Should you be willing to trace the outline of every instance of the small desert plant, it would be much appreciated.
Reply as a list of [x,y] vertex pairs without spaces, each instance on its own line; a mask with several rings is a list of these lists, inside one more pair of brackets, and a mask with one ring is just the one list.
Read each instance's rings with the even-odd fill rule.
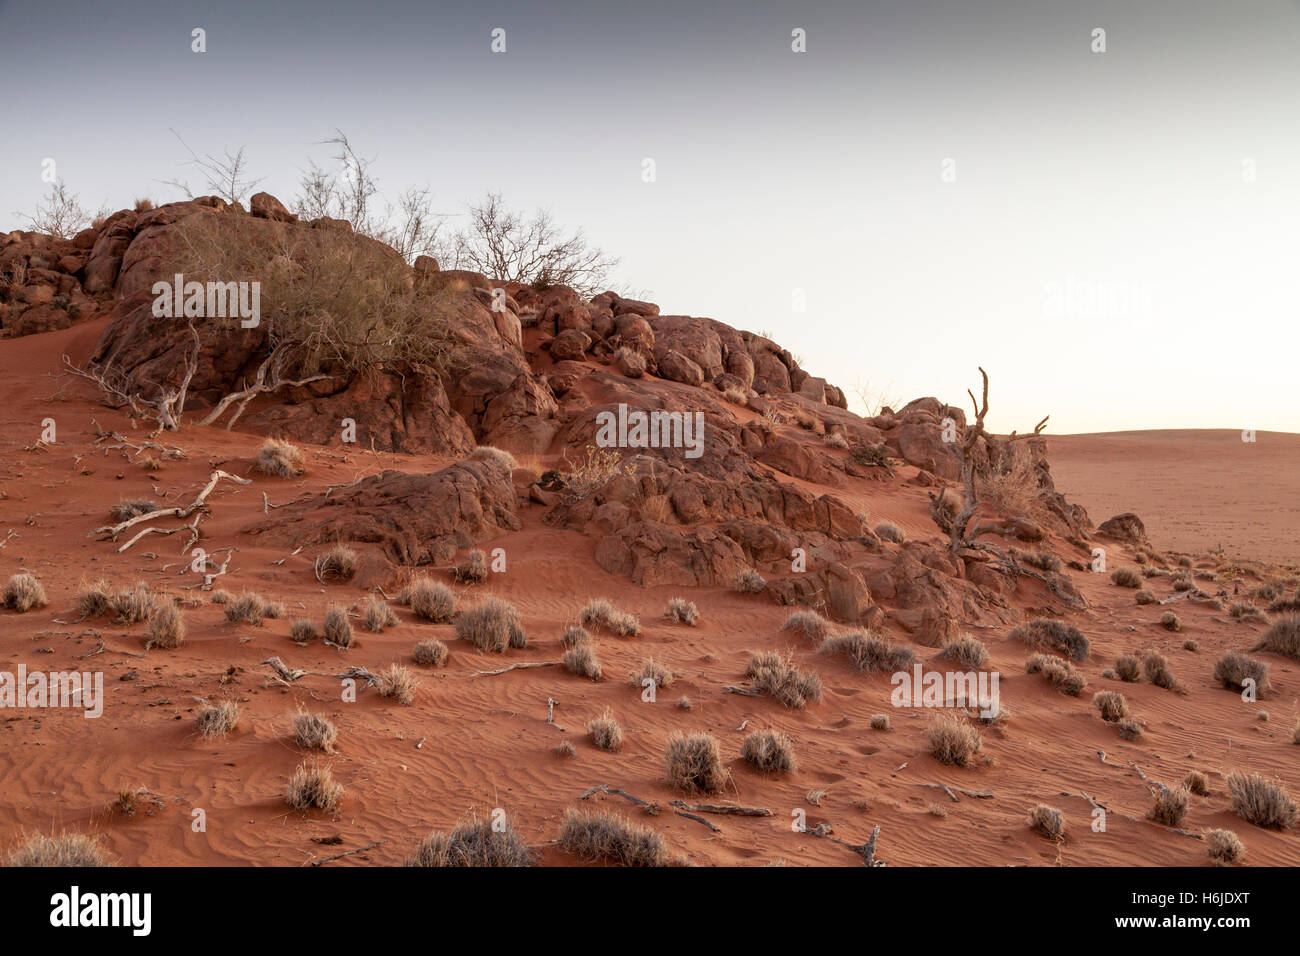
[[99,838],[76,832],[65,832],[55,835],[38,834],[27,839],[25,843],[10,853],[7,864],[11,867],[107,867],[113,865]]
[[872,729],[880,731],[889,731],[891,727],[890,717],[886,714],[877,714],[872,716],[870,723]]
[[290,639],[298,643],[306,643],[316,639],[319,635],[313,622],[307,619],[300,619],[292,622],[290,628]]
[[1226,829],[1213,829],[1205,832],[1205,838],[1208,857],[1218,865],[1222,865],[1241,861],[1246,856],[1246,848],[1234,832]]
[[725,400],[733,404],[743,407],[747,406],[749,401],[748,396],[744,389],[734,386],[723,389],[722,395]]
[[[1055,572],[1060,571],[1062,566],[1059,558],[1048,552],[1032,552],[1014,551],[1014,557],[1025,564],[1043,571]],[[960,503],[957,510],[959,514]],[[957,517],[955,512],[952,517]]]
[[1145,651],[1142,658],[1142,666],[1145,677],[1153,684],[1164,689],[1175,689],[1177,685],[1176,680],[1169,669],[1168,660],[1155,649]]
[[349,618],[346,609],[338,606],[332,606],[327,609],[323,621],[323,638],[325,642],[344,649],[352,647],[355,642],[354,632]]
[[774,651],[766,651],[752,655],[747,664],[744,676],[753,682],[756,689],[771,696],[788,707],[803,708],[810,702],[819,702],[823,696],[821,681],[816,674],[802,671],[795,667],[789,659]]
[[818,642],[823,641],[830,633],[830,623],[816,611],[806,610],[792,613],[783,626],[782,630],[793,630],[802,634],[805,638]]
[[522,836],[507,822],[504,830],[495,831],[491,822],[474,820],[457,826],[449,833],[435,831],[428,834],[403,864],[408,867],[477,867],[500,868],[526,867],[531,864],[532,854]]
[[123,501],[111,506],[110,513],[115,520],[119,523],[144,514],[148,514],[157,509],[157,505],[150,499],[136,499]]
[[1153,799],[1153,803],[1147,815],[1152,821],[1167,826],[1176,827],[1181,824],[1186,815],[1189,799],[1189,791],[1185,788],[1170,789],[1162,786]]
[[625,637],[634,637],[640,633],[640,624],[636,617],[630,613],[616,610],[607,599],[593,599],[579,612],[579,620],[584,627],[603,627],[615,635]]
[[1065,654],[1076,661],[1086,660],[1089,652],[1089,641],[1076,627],[1054,619],[1039,618],[1018,626],[1009,633],[1009,639],[1022,641],[1032,647],[1041,647],[1046,646]]
[[1229,605],[1229,616],[1235,619],[1257,618],[1262,616],[1262,612],[1254,605],[1247,602],[1235,602]]
[[850,458],[859,465],[889,469],[890,465],[888,450],[884,443],[867,446],[862,445],[854,446],[850,451]]
[[1123,655],[1116,659],[1115,672],[1119,679],[1125,682],[1134,683],[1139,681],[1141,676],[1141,668],[1139,660],[1133,655]]
[[20,573],[12,576],[3,590],[2,601],[4,607],[23,614],[33,608],[45,607],[48,603],[43,586],[35,576],[27,573]]
[[617,477],[625,472],[627,467],[618,451],[611,448],[599,448],[595,446],[587,446],[585,458],[570,466],[571,470],[564,473],[564,491],[569,500],[574,501],[585,499]]
[[[688,696],[683,695],[683,696],[679,698],[676,705],[679,709],[688,711],[693,709],[693,704]],[[1298,736],[1300,738],[1300,730],[1297,730]],[[1296,742],[1300,742],[1299,738]]]
[[665,756],[668,782],[673,789],[691,793],[699,792],[715,793],[721,790],[730,778],[722,764],[719,744],[716,738],[706,733],[685,734],[675,731],[668,740]]
[[449,653],[446,644],[436,639],[426,639],[417,643],[413,650],[413,658],[418,665],[438,667],[443,665],[446,661]]
[[314,808],[330,811],[336,809],[341,801],[344,789],[342,785],[335,781],[330,768],[312,763],[304,762],[298,766],[290,779],[285,792],[285,800],[287,804],[296,809],[304,811]]
[[1133,568],[1119,568],[1112,572],[1110,578],[1112,583],[1120,587],[1136,589],[1140,588],[1142,581],[1141,576],[1137,570]]
[[1060,810],[1043,804],[1038,804],[1029,811],[1029,823],[1030,829],[1053,841],[1058,841],[1063,837],[1065,830],[1064,816]]
[[88,618],[106,616],[111,612],[113,607],[110,586],[107,580],[101,578],[93,582],[82,584],[78,589],[75,596],[75,602],[78,613],[82,618]]
[[1268,780],[1256,773],[1249,776],[1234,770],[1227,778],[1232,810],[1248,822],[1265,828],[1286,829],[1295,823],[1297,816],[1297,807],[1281,783]]
[[1264,634],[1259,643],[1252,649],[1267,651],[1295,659],[1300,659],[1300,615],[1287,615],[1275,621]]
[[172,649],[180,646],[185,639],[186,627],[182,612],[173,604],[169,603],[156,608],[149,620],[149,645],[166,649]]
[[857,670],[869,672],[897,672],[911,667],[915,660],[915,654],[910,648],[899,646],[880,633],[859,631],[853,631],[827,638],[820,647],[820,652],[845,655]]
[[755,594],[760,593],[766,588],[766,581],[753,567],[743,569],[737,575],[733,587],[738,593],[747,594]]
[[981,749],[981,740],[979,732],[969,725],[962,723],[950,715],[943,714],[934,718],[927,729],[927,733],[932,755],[943,764],[961,767],[971,766],[974,755]]
[[395,699],[399,704],[408,705],[413,702],[415,689],[419,686],[419,681],[411,670],[403,665],[392,663],[387,669],[379,671],[375,676],[373,682],[377,692],[381,697]]
[[498,653],[504,652],[507,648],[522,648],[526,646],[527,638],[517,609],[508,602],[496,597],[488,597],[475,606],[464,611],[456,620],[455,629],[458,638],[470,641],[477,649]]
[[223,605],[228,603],[234,598],[229,592],[223,589],[218,589],[212,593],[210,600],[212,604]]
[[308,749],[317,749],[328,753],[332,752],[337,739],[337,731],[334,724],[325,717],[301,710],[293,719],[293,734],[295,742],[298,746]]
[[1154,593],[1148,590],[1143,589],[1137,591],[1135,595],[1135,600],[1138,605],[1148,605],[1153,604],[1157,601]]
[[568,672],[595,681],[600,681],[603,675],[603,671],[593,646],[589,643],[577,644],[566,649],[561,656],[561,663]]
[[225,608],[225,614],[226,620],[232,623],[248,623],[260,626],[265,616],[265,601],[261,596],[253,592],[244,591],[234,600],[228,603]]
[[1184,649],[1193,652],[1197,652],[1199,645],[1195,639],[1186,639],[1182,645]]
[[1138,738],[1142,735],[1142,729],[1141,725],[1131,718],[1125,718],[1115,723],[1119,736],[1125,740],[1134,740]]
[[1165,629],[1177,632],[1180,628],[1180,621],[1177,614],[1171,611],[1166,611],[1161,615],[1160,623]]
[[469,456],[470,460],[490,461],[507,471],[512,471],[519,467],[515,458],[511,453],[493,446],[482,445],[477,447]]
[[420,620],[436,623],[443,623],[452,620],[455,613],[456,601],[455,595],[450,588],[440,582],[436,582],[426,577],[417,577],[401,592],[400,598],[408,604],[414,616]]
[[223,701],[216,704],[204,706],[196,719],[196,726],[199,733],[206,738],[212,738],[222,736],[228,733],[236,727],[240,713],[238,704],[233,701]]
[[358,567],[359,559],[357,552],[343,545],[336,545],[317,556],[314,563],[314,569],[318,580],[323,582],[329,580],[349,580],[355,573]]
[[588,721],[585,728],[593,743],[598,749],[608,751],[617,749],[623,741],[623,733],[621,727],[609,711]]
[[669,496],[664,494],[654,494],[642,498],[640,506],[640,514],[643,520],[651,521],[663,524],[668,523],[674,514],[674,510]]
[[1260,696],[1270,687],[1268,676],[1268,664],[1254,659],[1243,653],[1236,651],[1230,651],[1219,658],[1214,667],[1213,677],[1227,689],[1239,690],[1246,686],[1247,681],[1253,681],[1255,689]]
[[387,603],[376,595],[370,595],[364,604],[362,610],[362,619],[367,629],[373,633],[381,633],[385,628],[397,626],[399,622],[397,615]]
[[561,643],[566,649],[590,644],[592,640],[588,631],[580,625],[569,625],[561,635]]
[[874,533],[880,539],[893,543],[904,543],[906,539],[904,532],[894,523],[887,521],[882,521],[875,526]]
[[587,862],[608,862],[623,866],[654,867],[669,865],[670,857],[660,834],[646,826],[631,822],[615,812],[606,810],[582,811],[571,809],[566,810],[558,842],[559,849]]
[[[673,682],[674,676],[672,671],[653,657],[648,657],[639,668],[630,672],[628,681],[631,686],[641,688],[641,687],[652,686],[656,689],[670,686]],[[645,684],[647,680],[652,683],[649,685]]]
[[794,771],[797,767],[793,742],[786,734],[770,730],[759,730],[747,735],[742,745],[741,756],[758,770],[767,773],[789,773]]
[[1200,796],[1207,796],[1209,793],[1209,783],[1207,775],[1200,771],[1190,771],[1185,777],[1182,785],[1192,794]]
[[118,591],[111,599],[112,609],[117,623],[131,624],[146,621],[152,612],[155,604],[154,596],[144,582],[137,582],[133,587]]
[[286,608],[282,602],[272,601],[266,601],[263,605],[263,614],[265,618],[275,620],[281,619],[285,616]]
[[699,617],[699,611],[695,604],[679,597],[670,599],[665,616],[668,620],[675,623],[681,623],[693,627]]
[[565,740],[556,746],[555,751],[556,755],[562,757],[572,757],[576,756],[576,750],[570,741]]
[[823,439],[825,445],[832,448],[841,449],[846,449],[848,446],[848,441],[842,432],[830,432],[825,435]]
[[1036,653],[1026,661],[1026,673],[1042,673],[1050,685],[1071,696],[1078,696],[1086,685],[1086,678],[1067,661],[1048,655]]
[[987,665],[989,658],[987,649],[983,643],[970,636],[962,636],[943,645],[937,657],[942,660],[951,660],[959,666],[968,670],[979,670]]
[[1171,579],[1171,584],[1174,590],[1180,592],[1192,590],[1194,586],[1194,582],[1189,572],[1180,572],[1173,575]]
[[453,567],[451,574],[453,580],[458,583],[465,584],[474,584],[481,583],[487,579],[489,573],[485,552],[479,549],[474,549],[468,553],[466,561]]
[[1128,715],[1127,702],[1123,695],[1113,691],[1100,691],[1094,694],[1092,701],[1094,706],[1098,709],[1103,720],[1110,722],[1115,722]]
[[257,470],[267,475],[286,477],[292,477],[302,474],[304,470],[302,451],[289,442],[272,438],[266,440],[260,449],[254,463]]

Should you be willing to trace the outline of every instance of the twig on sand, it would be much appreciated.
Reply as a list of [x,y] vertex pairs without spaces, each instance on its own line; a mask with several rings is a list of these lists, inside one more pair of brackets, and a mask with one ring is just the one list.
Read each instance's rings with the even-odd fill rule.
[[710,821],[697,815],[679,809],[675,811],[677,815],[700,823],[706,826],[712,831],[716,833],[722,833],[721,828],[717,826]]
[[579,799],[585,800],[598,793],[619,796],[644,808],[646,813],[652,815],[658,815],[660,810],[659,804],[644,800],[621,789],[604,784],[593,787],[581,794]]
[[518,669],[524,669],[553,666],[559,665],[560,661],[542,661],[540,662],[522,662],[510,665],[501,669],[486,671],[475,671],[470,677],[487,676],[494,676]]
[[364,852],[387,842],[387,839],[381,839],[365,846],[325,857],[318,860],[310,860],[311,866],[316,866],[352,855]]
[[90,532],[87,537],[93,537],[101,534],[115,541],[120,534],[129,528],[142,523],[164,517],[186,518],[204,506],[207,497],[213,491],[220,479],[225,478],[244,485],[250,484],[251,480],[232,475],[222,470],[214,470],[211,475],[207,484],[191,504],[174,508],[160,509],[132,517],[116,525],[99,527]]
[[953,802],[960,802],[955,793],[962,793],[968,796],[981,799],[993,799],[994,793],[991,789],[981,790],[973,790],[957,787],[953,787],[940,783],[917,783],[916,785],[941,789],[948,795]]
[[728,685],[723,688],[723,694],[736,694],[753,697],[760,697],[764,695],[761,692],[747,688]]
[[882,867],[888,864],[875,859],[876,845],[880,830],[880,826],[875,826],[868,841],[863,844],[853,844],[833,835],[831,828],[824,824],[817,827],[803,831],[807,834],[827,839],[844,846],[859,854],[867,867]]
[[675,807],[697,812],[714,814],[759,817],[769,817],[773,815],[771,810],[766,807],[753,807],[730,805],[690,804],[678,799],[670,801],[669,805]]

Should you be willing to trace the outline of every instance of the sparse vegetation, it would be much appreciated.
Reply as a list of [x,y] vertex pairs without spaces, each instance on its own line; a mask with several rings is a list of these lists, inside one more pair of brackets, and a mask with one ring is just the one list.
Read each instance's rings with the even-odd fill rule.
[[1209,793],[1209,783],[1207,775],[1200,771],[1189,771],[1183,781],[1182,786],[1187,789],[1190,793],[1199,796],[1207,796]]
[[465,561],[453,567],[451,574],[453,581],[462,584],[476,584],[481,583],[487,579],[489,572],[485,552],[479,549],[474,549],[469,552]]
[[909,648],[897,645],[880,633],[856,630],[827,638],[820,649],[824,653],[845,655],[856,669],[870,673],[881,672],[894,672],[910,668],[915,660],[915,653]]
[[83,582],[79,587],[75,595],[75,602],[78,613],[81,618],[90,618],[106,616],[112,611],[113,605],[110,586],[107,580],[102,578],[92,582]]
[[1153,684],[1159,687],[1172,690],[1177,688],[1177,683],[1172,673],[1169,669],[1168,660],[1158,651],[1151,649],[1144,653],[1142,659],[1142,666],[1145,677]]
[[149,620],[149,646],[167,649],[174,649],[183,643],[186,633],[186,626],[182,612],[172,602],[156,607]]
[[936,658],[942,660],[950,660],[959,666],[968,670],[979,670],[985,667],[989,660],[989,654],[984,644],[971,636],[963,636],[944,644]]
[[1069,662],[1056,657],[1036,652],[1026,661],[1026,673],[1042,673],[1051,686],[1071,696],[1079,696],[1086,684],[1086,677],[1077,671]]
[[1136,721],[1130,718],[1125,718],[1115,723],[1119,736],[1125,740],[1134,740],[1140,737],[1143,731],[1141,725]]
[[494,831],[491,821],[473,821],[458,825],[449,833],[432,831],[421,841],[414,852],[405,862],[405,867],[528,867],[532,861],[532,854],[525,840],[508,821],[501,832]]
[[462,612],[455,622],[457,638],[470,641],[480,650],[498,653],[504,652],[507,648],[524,648],[527,643],[527,638],[517,609],[507,601],[496,597],[488,597],[475,606]]
[[237,727],[240,711],[238,704],[233,701],[222,701],[216,704],[206,705],[200,711],[196,720],[196,726],[199,733],[206,738],[213,738],[225,735]]
[[738,573],[734,583],[734,590],[743,594],[753,594],[762,593],[766,587],[766,581],[756,569],[751,567],[744,569]]
[[353,577],[359,565],[359,557],[356,551],[343,545],[336,545],[317,556],[314,563],[314,569],[318,580],[325,582],[333,580],[346,581]]
[[265,601],[261,596],[253,592],[244,591],[236,598],[225,606],[225,616],[227,621],[231,623],[248,623],[260,627],[265,616]]
[[670,686],[673,682],[674,676],[672,671],[653,657],[648,657],[639,668],[630,672],[628,680],[631,686],[639,688],[645,687],[648,679],[656,689]]
[[323,622],[323,641],[343,649],[351,648],[355,643],[355,638],[351,622],[345,609],[338,606],[331,606],[326,611]]
[[18,573],[11,577],[3,590],[1,603],[7,609],[20,613],[24,613],[34,608],[45,607],[48,603],[45,591],[41,583],[34,575],[27,573]]
[[1269,688],[1268,669],[1269,665],[1238,651],[1230,651],[1219,658],[1214,667],[1213,678],[1228,689],[1241,691],[1251,680],[1257,694],[1262,696]]
[[292,731],[295,743],[302,748],[320,750],[327,753],[332,753],[337,739],[337,729],[330,720],[322,716],[302,711],[294,716]]
[[406,705],[413,703],[415,690],[419,683],[415,675],[409,668],[393,662],[388,668],[377,673],[375,683],[376,691],[381,697],[395,699],[399,704]]
[[1234,832],[1226,829],[1213,829],[1206,832],[1205,838],[1208,857],[1218,865],[1224,865],[1241,861],[1246,856],[1246,848]]
[[640,632],[640,623],[633,614],[617,610],[607,599],[593,599],[579,612],[579,620],[584,627],[602,627],[619,637],[636,637]]
[[673,789],[690,793],[717,793],[724,787],[731,777],[722,765],[719,743],[716,738],[706,733],[683,734],[675,731],[668,740],[665,757],[668,782]]
[[1160,618],[1160,624],[1167,630],[1177,632],[1181,628],[1180,621],[1176,613],[1169,611],[1165,611]]
[[871,717],[870,724],[872,729],[880,731],[889,731],[891,727],[890,717],[886,714],[876,714]]
[[297,643],[304,644],[314,640],[319,636],[315,625],[310,619],[299,619],[292,622],[290,628],[290,639]]
[[1115,672],[1119,679],[1125,682],[1134,683],[1141,679],[1141,668],[1139,660],[1133,655],[1123,655],[1116,659]]
[[587,643],[576,644],[566,649],[563,653],[561,659],[562,666],[569,672],[576,675],[585,677],[593,681],[601,681],[603,674],[603,670],[592,644],[588,641]]
[[362,606],[362,619],[367,629],[373,633],[382,633],[385,628],[399,625],[398,616],[387,603],[376,595],[370,595]]
[[979,732],[973,727],[960,721],[948,714],[941,714],[932,720],[927,730],[931,754],[941,763],[952,766],[967,767],[972,763],[974,756],[981,748],[981,738]]
[[670,599],[665,616],[671,622],[684,624],[688,626],[694,626],[699,617],[699,611],[695,604],[678,597]]
[[782,630],[792,630],[801,633],[804,638],[820,643],[830,634],[830,623],[816,611],[808,610],[793,612],[783,626]]
[[893,543],[900,544],[906,542],[906,537],[903,531],[894,523],[887,521],[882,521],[875,526],[873,530],[877,538]]
[[1174,789],[1162,787],[1154,796],[1152,806],[1148,812],[1147,817],[1155,822],[1166,826],[1175,827],[1179,826],[1185,818],[1189,800],[1189,791],[1182,787]]
[[1089,653],[1089,641],[1076,627],[1055,619],[1039,618],[1018,626],[1012,630],[1008,636],[1012,640],[1019,640],[1034,648],[1049,647],[1077,661],[1085,661]]
[[1253,650],[1261,650],[1300,660],[1300,615],[1289,614],[1278,619],[1269,627]]
[[588,721],[585,728],[595,746],[600,750],[611,751],[617,749],[623,741],[623,733],[621,727],[608,710],[601,715]]
[[432,580],[426,577],[417,577],[408,584],[399,597],[408,604],[413,614],[417,619],[433,623],[444,623],[453,620],[456,608],[456,598],[454,592],[444,584]]
[[660,834],[646,826],[631,822],[620,814],[606,810],[588,811],[571,809],[566,810],[558,842],[559,849],[587,862],[608,862],[624,866],[655,867],[668,865],[670,861],[669,853]]
[[299,448],[287,441],[271,438],[264,441],[254,462],[255,468],[263,474],[288,478],[300,475],[305,471],[303,454]]
[[1148,590],[1143,589],[1137,591],[1135,595],[1135,600],[1138,605],[1148,605],[1153,604],[1157,601],[1154,593]]
[[28,838],[22,845],[9,854],[8,866],[25,868],[32,867],[106,867],[114,865],[99,838],[76,832],[63,832],[53,835],[38,834]]
[[508,472],[520,467],[514,456],[509,452],[493,446],[482,445],[476,447],[469,457],[472,460],[490,461]]
[[1094,706],[1098,709],[1103,720],[1110,722],[1116,722],[1128,715],[1127,701],[1122,694],[1112,691],[1100,691],[1094,694],[1092,701]]
[[332,812],[339,806],[344,792],[343,786],[335,780],[329,767],[303,761],[295,770],[286,788],[285,800],[288,805],[301,811],[309,810],[315,808]]
[[1110,578],[1112,583],[1120,587],[1136,589],[1141,587],[1142,579],[1140,574],[1137,569],[1131,568],[1119,568],[1112,572]]
[[802,708],[811,702],[819,702],[824,695],[820,679],[815,673],[804,672],[795,667],[790,659],[774,651],[765,651],[751,655],[745,670],[745,677],[753,682],[756,690],[765,693],[789,707]]
[[789,773],[794,771],[797,766],[793,741],[785,734],[771,730],[759,730],[747,735],[742,745],[741,756],[758,770],[767,773]]
[[440,667],[448,660],[449,652],[446,644],[436,639],[426,639],[417,643],[413,650],[413,658],[417,664],[423,666]]
[[1038,804],[1029,811],[1029,823],[1030,829],[1055,842],[1063,837],[1065,830],[1064,816],[1060,810],[1043,804]]
[[1280,782],[1267,780],[1258,773],[1248,775],[1234,770],[1227,778],[1232,810],[1248,822],[1264,828],[1283,829],[1291,827],[1297,820],[1297,806]]

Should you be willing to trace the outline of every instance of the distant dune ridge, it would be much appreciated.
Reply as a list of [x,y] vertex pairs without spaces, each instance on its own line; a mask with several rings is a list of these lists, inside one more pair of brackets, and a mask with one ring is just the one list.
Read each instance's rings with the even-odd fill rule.
[[[1294,548],[1300,437],[1211,432],[992,436],[979,410],[927,396],[866,419],[849,411],[843,393],[765,336],[608,292],[585,297],[560,284],[510,282],[401,256],[336,219],[302,220],[262,193],[245,209],[212,197],[117,213],[69,241],[18,232],[0,238],[0,395],[9,425],[0,433],[0,672],[104,671],[103,720],[66,707],[14,713],[0,757],[0,829],[28,860],[73,857],[60,833],[92,834],[95,858],[123,864],[297,864],[352,850],[329,865],[823,864],[1209,864],[1205,830],[1232,830],[1212,842],[1217,862],[1300,863],[1290,794],[1298,793],[1292,612],[1300,607]],[[151,289],[185,280],[260,283],[257,316],[156,315]],[[996,687],[996,700],[951,700],[938,693],[890,700],[901,669]],[[641,442],[603,424],[635,413],[692,416],[692,440]]]

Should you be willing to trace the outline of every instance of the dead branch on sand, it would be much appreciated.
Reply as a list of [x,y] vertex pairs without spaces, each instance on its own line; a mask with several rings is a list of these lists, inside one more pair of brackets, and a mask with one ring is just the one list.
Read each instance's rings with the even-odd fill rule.
[[220,479],[224,478],[243,485],[251,484],[251,479],[242,478],[220,470],[214,470],[206,485],[191,504],[180,507],[156,510],[130,518],[116,525],[99,527],[90,532],[87,537],[103,535],[115,541],[119,535],[130,527],[159,518],[168,517],[186,518],[204,506],[208,496],[215,488]]

